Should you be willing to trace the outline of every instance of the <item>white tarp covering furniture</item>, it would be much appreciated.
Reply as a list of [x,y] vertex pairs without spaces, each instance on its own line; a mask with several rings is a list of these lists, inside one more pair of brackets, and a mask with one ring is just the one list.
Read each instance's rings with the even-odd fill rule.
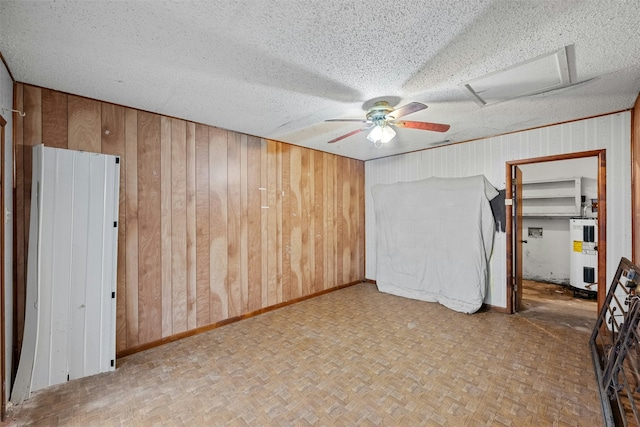
[[451,309],[466,313],[473,313],[480,308],[485,298],[488,278],[488,262],[492,249],[495,225],[489,201],[498,195],[497,190],[481,175],[462,178],[440,178],[434,177],[419,181],[377,185],[372,188],[377,230],[377,286],[380,291],[409,298],[439,303]]

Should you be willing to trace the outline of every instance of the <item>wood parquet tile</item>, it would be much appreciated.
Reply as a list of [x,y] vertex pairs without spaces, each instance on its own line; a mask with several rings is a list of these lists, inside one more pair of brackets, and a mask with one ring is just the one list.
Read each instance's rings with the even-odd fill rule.
[[380,293],[374,285],[363,283],[118,360],[117,371],[73,381],[38,392],[22,405],[10,407],[5,425],[75,426],[97,425],[132,426],[304,426],[308,425],[433,426],[596,426],[602,423],[594,373],[588,349],[589,334],[571,328],[492,312],[481,312],[471,315],[460,314],[434,303],[421,302]]

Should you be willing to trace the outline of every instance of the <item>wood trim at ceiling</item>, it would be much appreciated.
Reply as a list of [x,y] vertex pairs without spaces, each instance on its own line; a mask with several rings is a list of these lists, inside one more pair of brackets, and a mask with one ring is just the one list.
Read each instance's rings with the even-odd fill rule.
[[[598,310],[602,307],[606,293],[606,233],[607,223],[606,200],[606,150],[602,149],[543,157],[516,160],[506,162],[506,192],[505,199],[513,199],[511,183],[512,177],[512,167],[521,165],[562,160],[568,160],[587,157],[597,157],[598,163],[598,243]],[[513,236],[512,221],[508,220],[505,227],[506,235],[506,269],[507,273],[506,282],[506,290],[507,307],[506,312],[510,314],[514,313],[513,301]],[[512,218],[512,206],[508,205],[506,209],[506,218]]]
[[[154,114],[171,119],[179,120],[199,125],[231,132],[235,132],[235,131],[219,127],[204,123],[196,122],[190,119],[173,116],[154,112],[134,107],[121,104],[108,102],[97,99],[71,93],[48,88],[43,86],[22,82],[18,82],[14,80],[14,88],[18,85],[23,86],[21,85],[27,86],[45,91],[50,91],[56,94],[91,101],[108,104],[113,107],[117,107],[127,109],[132,109],[139,113],[145,113]],[[297,147],[297,145],[286,142],[273,139],[265,138],[255,135],[245,134],[241,134],[250,137],[257,138]],[[327,152],[310,147],[302,147],[304,148],[319,153],[325,153]],[[359,159],[342,155],[334,154],[337,156],[357,161],[364,161]],[[21,108],[20,111],[24,111]]]
[[454,142],[445,145],[441,145],[419,149],[402,153],[395,154],[387,156],[383,156],[366,160],[367,161],[371,161],[386,158],[394,157],[412,153],[435,149],[445,147],[482,140],[504,136],[539,129],[570,123],[617,114],[633,110],[633,108],[628,108],[630,109],[619,110],[602,114],[565,121],[558,122],[540,126],[523,129],[477,138]]

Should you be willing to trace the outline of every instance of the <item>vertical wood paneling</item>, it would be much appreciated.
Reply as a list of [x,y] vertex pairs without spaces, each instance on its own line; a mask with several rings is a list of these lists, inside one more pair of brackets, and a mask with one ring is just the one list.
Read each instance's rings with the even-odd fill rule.
[[267,246],[266,250],[267,270],[267,299],[266,306],[271,306],[281,302],[281,288],[278,287],[280,275],[279,276],[278,262],[280,258],[278,250],[278,214],[279,210],[278,205],[278,169],[277,148],[278,144],[274,141],[268,140],[266,149],[267,153],[267,181],[266,185],[267,191],[267,205],[269,208],[267,211]]
[[325,288],[330,288],[335,286],[336,265],[335,260],[335,238],[336,228],[334,220],[335,216],[335,175],[336,171],[335,164],[336,157],[325,153],[324,156],[324,169],[325,181],[324,185],[325,193],[323,204],[325,212],[324,219],[324,229],[326,230],[325,263],[325,273],[324,278]]
[[196,127],[194,123],[188,121],[186,132],[186,240],[187,298],[186,296],[187,326],[188,331],[194,329],[197,325],[197,249],[196,234],[197,230],[196,213],[197,208],[196,193],[196,153],[195,149]]
[[101,127],[101,103],[97,101],[72,95],[68,95],[68,149],[99,153],[101,149],[101,139],[100,135]]
[[210,305],[210,241],[209,190],[209,132],[208,127],[201,125],[196,125],[195,149],[196,153],[195,159],[196,163],[196,266],[197,308],[197,327],[211,324],[209,307]]
[[329,229],[327,241],[328,245],[327,252],[328,263],[327,274],[327,281],[329,286],[336,286],[338,270],[337,265],[338,237],[338,224],[336,214],[339,202],[338,198],[337,185],[338,174],[337,165],[338,157],[330,156],[328,160],[329,167],[327,173],[327,186],[329,193],[329,199],[326,204],[327,212],[327,231]]
[[[28,249],[31,208],[32,174],[32,146],[42,143],[42,102],[41,89],[25,85],[23,88],[23,111],[30,111],[23,119],[23,140],[22,165],[23,169],[22,186],[22,191],[16,197],[22,197],[23,217],[22,230],[23,239],[22,243],[24,260],[23,265],[23,277],[24,281],[20,289],[18,289],[19,307],[20,313],[24,313],[24,304],[26,297],[26,278]],[[18,333],[21,339],[24,326],[24,316],[18,316]]]
[[283,241],[283,211],[284,213],[283,201],[285,193],[283,183],[283,144],[276,144],[275,150],[276,160],[276,244],[276,287],[276,300],[278,304],[284,301],[283,287],[285,280],[283,270],[283,265],[284,255],[286,251],[285,244]]
[[288,301],[292,298],[291,259],[291,223],[291,206],[292,202],[290,178],[291,174],[290,168],[291,160],[291,150],[294,146],[284,145],[280,145],[281,155],[281,166],[279,170],[281,174],[281,192],[282,196],[281,207],[282,222],[281,233],[282,247],[280,252],[282,255],[282,302]]
[[[14,236],[13,240],[14,250],[14,308],[15,312],[14,317],[15,321],[13,333],[15,344],[14,348],[13,361],[19,360],[19,354],[22,344],[24,325],[24,318],[23,314],[25,309],[26,289],[26,252],[27,246],[25,238],[26,229],[25,225],[24,192],[24,175],[25,171],[24,164],[24,118],[18,114],[13,114],[13,120],[14,163],[16,167],[14,198]],[[20,84],[15,84],[14,91],[15,108],[24,111],[24,86]]]
[[[366,233],[365,210],[365,181],[360,178],[357,180],[358,190],[357,211],[355,220],[358,222],[358,234],[357,241],[351,243],[355,243],[356,249],[358,253],[358,263],[357,278],[360,279],[365,277],[365,270],[366,254],[365,250],[366,246]],[[359,162],[357,174],[358,177],[363,177],[365,172],[364,162]]]
[[325,185],[324,174],[325,170],[324,165],[324,160],[325,156],[320,152],[315,152],[313,165],[314,183],[312,214],[314,219],[314,233],[312,236],[312,243],[314,246],[314,276],[312,292],[318,292],[324,289],[326,285],[324,275],[325,266],[324,251],[324,244],[326,237],[324,223],[324,183]]
[[[346,207],[345,212],[345,221],[347,225],[348,235],[348,241],[351,242],[356,240],[356,225],[352,220],[355,210],[354,204],[356,192],[354,179],[355,177],[354,160],[348,158],[348,168],[349,172],[348,179],[348,190],[344,195],[344,203]],[[347,274],[344,280],[348,282],[354,281],[356,277],[354,269],[355,263],[355,247],[349,244],[346,256],[347,258],[346,262],[349,265],[344,267]]]
[[[351,161],[348,159],[344,159],[343,162],[345,166],[342,184],[342,209],[343,235],[347,237],[346,241],[349,242],[349,240],[352,235],[352,225],[350,221],[351,203],[350,204],[351,190],[351,184],[350,177],[351,173],[350,169]],[[349,282],[351,278],[350,276],[351,270],[351,248],[352,250],[350,243],[343,246],[342,258],[343,266],[343,275],[340,279],[344,282]]]
[[23,145],[32,146],[42,143],[42,89],[27,85],[23,86],[23,105],[24,111],[29,111],[22,120],[23,122]]
[[42,106],[41,89],[28,86],[24,86],[24,103],[23,108],[27,111],[32,111],[32,114],[27,114],[23,120],[23,143],[25,147],[23,154],[23,164],[24,172],[23,181],[24,217],[24,248],[28,246],[31,205],[30,197],[32,184],[32,146],[42,143]]
[[187,330],[187,229],[186,225],[187,217],[187,204],[186,197],[187,193],[186,158],[186,122],[176,119],[171,119],[171,245],[171,264],[172,308],[173,312],[172,327],[173,333],[178,333]]
[[[120,159],[119,206],[118,229],[117,280],[116,317],[124,320],[116,323],[116,352],[127,347],[126,314],[127,301],[126,294],[126,190],[126,167],[124,163],[125,153],[125,108],[104,102],[101,109],[102,114],[101,123],[101,152],[105,154],[118,155]],[[64,139],[66,142],[66,133]],[[66,123],[66,116],[64,122]]]
[[[3,166],[0,169],[1,173],[0,182],[2,189],[0,189],[0,211],[5,217],[0,233],[1,244],[0,247],[0,259],[2,259],[2,264],[0,267],[0,286],[2,290],[0,292],[0,302],[3,306],[1,313],[0,324],[0,339],[2,342],[0,349],[0,358],[3,362],[0,366],[0,377],[4,383],[0,386],[0,418],[4,418],[6,406],[8,399],[6,386],[7,382],[7,372],[10,368],[6,361],[11,361],[10,350],[6,344],[8,341],[6,336],[13,336],[6,325],[11,325],[11,331],[13,328],[13,320],[5,318],[5,310],[12,314],[12,310],[7,310],[7,297],[13,294],[15,283],[10,287],[8,279],[6,281],[5,270],[10,271],[10,266],[6,265],[5,258],[5,253],[10,254],[9,258],[13,259],[13,254],[12,249],[6,248],[7,237],[6,224],[8,220],[6,217],[6,211],[13,212],[13,209],[5,203],[5,193],[9,193],[9,187],[4,183],[10,183],[13,185],[13,177],[7,179],[7,174],[12,168],[5,167],[5,158],[13,160],[13,156],[5,153],[9,151],[5,143],[5,128],[7,121],[0,114],[0,162]],[[9,146],[13,147],[13,138],[7,137],[10,142]],[[13,234],[10,230],[11,242],[13,239]],[[13,128],[13,121],[8,125]],[[8,360],[5,356],[9,355]]]
[[150,113],[138,112],[138,233],[138,255],[139,293],[138,298],[139,314],[139,338],[141,342],[149,342],[160,339],[162,335],[163,318],[162,296],[158,289],[158,285],[162,279],[161,269],[157,266],[162,266],[161,249],[161,227],[159,215],[160,209],[161,191],[160,176],[161,170],[160,117]]
[[290,174],[289,190],[290,196],[290,213],[289,220],[291,225],[290,230],[290,298],[298,298],[303,295],[302,236],[302,216],[301,181],[302,169],[301,148],[296,146],[291,146],[289,150],[290,156],[289,168]]
[[249,240],[248,231],[249,233],[248,222],[249,218],[248,211],[248,165],[247,161],[248,155],[248,135],[240,134],[240,195],[240,203],[239,216],[240,221],[239,256],[240,260],[239,271],[241,287],[240,295],[241,309],[240,314],[247,313],[249,304]]
[[[349,228],[350,232],[349,237],[349,242],[357,241],[358,231],[358,223],[351,219],[355,217],[357,210],[358,191],[357,186],[357,161],[353,159],[349,159],[349,166],[350,174],[349,179],[350,183],[349,194],[349,210],[347,219],[349,223]],[[351,244],[349,253],[350,257],[349,261],[350,265],[349,274],[349,282],[356,280],[358,276],[357,253],[357,247]]]
[[241,139],[239,134],[229,132],[227,160],[228,191],[227,220],[228,246],[228,282],[229,304],[229,317],[238,316],[242,314],[242,287],[241,264],[241,210],[242,204],[241,189]]
[[47,89],[42,89],[42,139],[46,146],[56,148],[68,149],[68,124],[67,95],[60,92]]
[[172,335],[173,323],[173,309],[172,300],[173,296],[172,285],[172,195],[172,139],[171,118],[163,116],[161,119],[161,153],[160,177],[161,183],[160,196],[161,216],[160,214],[161,230],[161,289],[162,311],[162,336],[164,337]]
[[632,205],[632,263],[637,264],[640,258],[640,94],[636,99],[632,113],[631,123],[632,125],[631,135],[632,151],[632,169],[631,174],[632,184],[631,182],[633,204]]
[[344,277],[344,257],[345,245],[342,236],[345,236],[346,229],[344,217],[344,197],[345,185],[347,185],[347,180],[348,174],[345,170],[346,166],[346,159],[337,159],[336,170],[337,168],[336,183],[336,197],[337,201],[335,214],[335,218],[337,234],[335,235],[336,249],[336,283],[341,283]]
[[248,242],[248,291],[247,312],[255,311],[262,307],[262,238],[261,234],[262,228],[261,213],[262,199],[261,172],[261,152],[260,139],[253,137],[248,137],[247,144],[247,163],[252,166],[247,169],[247,210],[248,232],[247,236]]
[[260,177],[261,213],[261,245],[260,249],[262,270],[261,273],[261,307],[269,307],[269,294],[270,290],[269,281],[268,260],[270,256],[269,250],[268,221],[269,208],[268,193],[268,164],[267,141],[260,138],[260,157],[261,173]]
[[[359,221],[355,219],[362,217],[364,213],[362,210],[363,202],[361,185],[362,181],[357,178],[363,174],[362,162],[352,159],[351,162],[352,181],[351,179],[352,191],[351,207],[352,207],[350,220],[352,223],[353,233],[351,242],[352,242],[352,280],[356,280],[363,275],[361,254],[362,254],[364,242],[363,237],[365,236],[361,232],[362,227],[364,227],[364,221]],[[353,242],[358,242],[354,245]]]
[[138,128],[137,111],[132,109],[125,109],[125,155],[124,164],[125,196],[126,238],[124,242],[120,241],[119,246],[124,244],[126,255],[125,275],[126,285],[126,324],[127,348],[139,345],[139,324],[138,291],[139,287],[138,264],[139,257],[138,208],[138,156],[137,152],[138,138]]
[[[124,157],[125,153],[125,108],[123,107],[107,103],[103,103],[101,109],[101,148],[100,152],[104,154],[110,154]],[[67,148],[65,147],[53,147],[56,148]]]
[[16,106],[26,111],[27,116],[14,121],[17,169],[16,182],[15,259],[17,312],[24,313],[24,295],[20,303],[20,286],[24,288],[30,199],[31,157],[30,146],[44,141],[45,145],[120,155],[121,161],[117,306],[117,351],[121,353],[178,333],[191,330],[340,285],[359,277],[357,259],[362,244],[358,239],[358,185],[363,185],[363,163],[320,152],[126,108],[18,83],[15,90]]
[[228,155],[228,132],[217,128],[210,128],[209,133],[209,183],[210,199],[209,203],[210,241],[210,322],[216,322],[233,316],[230,309],[230,259],[228,251],[230,238],[229,228],[229,203],[231,184],[229,180]]
[[311,163],[311,152],[308,150],[300,150],[300,186],[299,190],[300,204],[300,265],[302,272],[302,277],[300,291],[300,295],[309,295],[311,292],[311,270],[313,259],[311,256],[311,250],[310,239],[313,232],[313,224],[311,221],[311,216],[310,191],[313,184],[309,167]]

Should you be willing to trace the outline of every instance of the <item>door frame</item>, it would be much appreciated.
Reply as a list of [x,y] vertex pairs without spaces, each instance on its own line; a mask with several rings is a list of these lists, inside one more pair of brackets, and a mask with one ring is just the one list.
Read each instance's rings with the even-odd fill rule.
[[515,244],[513,262],[514,279],[512,282],[515,291],[512,297],[512,311],[516,312],[520,311],[522,303],[523,275],[523,245],[524,241],[522,235],[523,212],[522,205],[522,188],[523,174],[520,166],[512,166],[512,172],[516,178],[512,180],[511,188],[515,193],[512,198],[512,209],[516,209],[514,215],[516,219],[515,224],[515,236],[512,236],[512,243]]
[[[513,200],[512,178],[514,168],[519,165],[592,157],[597,157],[598,161],[597,181],[598,195],[598,291],[597,296],[598,312],[603,307],[606,290],[606,228],[607,223],[606,208],[606,149],[561,154],[550,156],[516,160],[506,161],[505,200]],[[506,260],[507,264],[506,285],[506,313],[513,314],[516,308],[513,303],[515,290],[513,232],[513,205],[508,203],[505,207],[506,215]]]
[[5,180],[5,127],[7,123],[5,119],[0,114],[0,160],[2,175],[0,178],[0,210],[2,219],[0,229],[0,379],[1,383],[0,388],[0,421],[4,421],[6,408],[6,397],[7,393],[6,388],[6,355],[5,306],[5,231],[6,221],[5,198],[5,191],[6,187]]

